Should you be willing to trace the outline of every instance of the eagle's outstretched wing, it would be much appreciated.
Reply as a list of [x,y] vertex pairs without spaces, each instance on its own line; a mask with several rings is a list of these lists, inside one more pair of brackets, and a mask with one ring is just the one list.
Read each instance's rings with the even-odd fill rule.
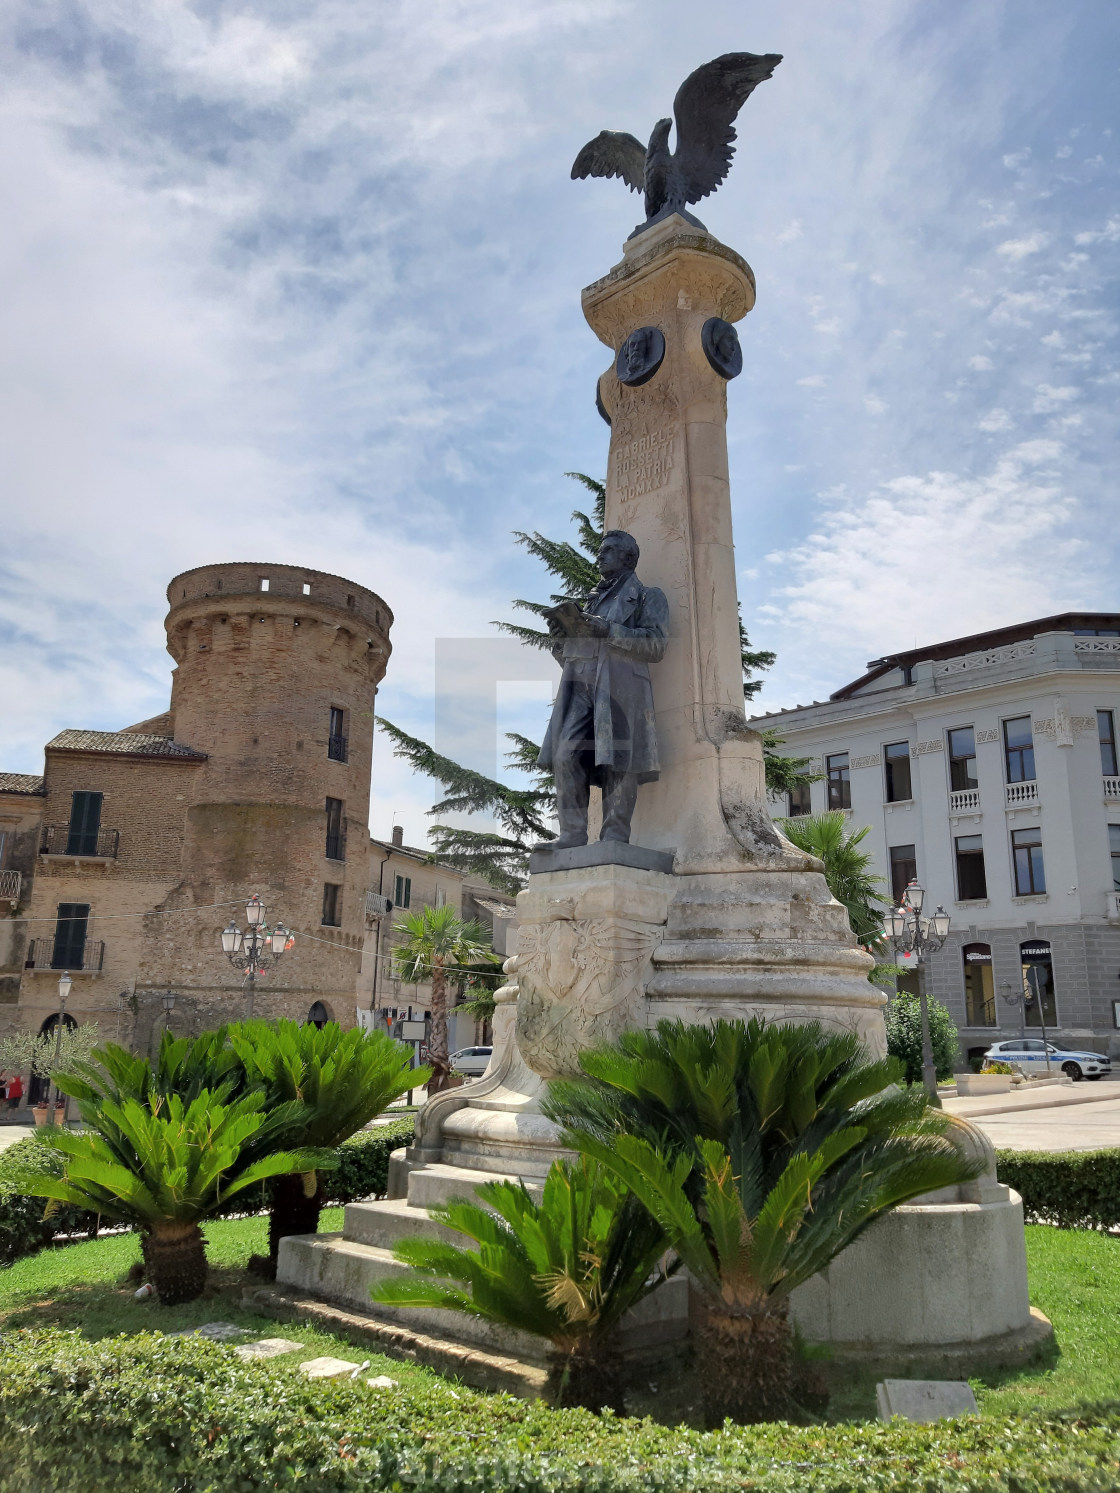
[[604,130],[580,151],[573,165],[571,173],[572,180],[590,177],[621,177],[635,192],[644,188],[645,161],[646,151],[639,141],[629,133]]
[[714,191],[728,174],[736,137],[734,121],[742,105],[759,82],[769,79],[782,59],[780,54],[742,54],[726,54],[696,69],[681,85],[674,102],[677,136],[674,160],[678,176],[686,190],[686,201],[693,204]]

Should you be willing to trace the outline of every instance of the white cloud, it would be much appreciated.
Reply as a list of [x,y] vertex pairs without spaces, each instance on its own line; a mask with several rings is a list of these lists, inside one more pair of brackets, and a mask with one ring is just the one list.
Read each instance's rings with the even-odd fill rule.
[[1013,428],[1014,422],[1007,410],[998,407],[993,409],[985,416],[976,422],[978,429],[992,433],[1005,431]]
[[876,396],[868,395],[863,398],[864,406],[868,413],[877,416],[887,413],[888,405]]
[[[818,534],[774,558],[784,572],[784,583],[772,593],[774,628],[771,639],[780,656],[816,654],[817,678],[840,680],[852,661],[918,642],[929,642],[1062,609],[1092,596],[1085,542],[1071,532],[1076,505],[1057,480],[1038,471],[1062,455],[1058,442],[1033,440],[1009,450],[985,477],[969,479],[938,472],[892,479],[862,498],[831,503],[824,511]],[[909,546],[919,538],[921,563],[913,564]],[[1037,563],[1044,550],[1046,566]]]
[[1075,234],[1074,241],[1080,246],[1084,246],[1102,243],[1113,243],[1120,242],[1120,218],[1110,218],[1103,229],[1086,231]]
[[1057,387],[1046,384],[1039,384],[1036,389],[1036,396],[1032,407],[1036,413],[1046,413],[1057,409],[1061,406],[1077,398],[1078,390],[1072,386],[1065,386]]
[[975,355],[969,359],[969,366],[972,370],[980,372],[993,370],[994,366],[993,360],[985,355]]
[[814,389],[824,387],[828,381],[824,375],[819,374],[815,374],[797,380],[796,382],[799,387]]
[[1016,152],[1006,154],[1002,157],[1004,166],[1010,169],[1017,170],[1022,169],[1030,160],[1032,151],[1028,148],[1024,148]]
[[798,219],[793,219],[787,226],[776,235],[776,241],[781,244],[791,243],[802,237],[803,231],[802,222]]
[[1016,261],[1039,252],[1047,246],[1048,238],[1045,234],[1036,233],[1024,238],[1006,241],[997,247],[997,252],[1007,258]]

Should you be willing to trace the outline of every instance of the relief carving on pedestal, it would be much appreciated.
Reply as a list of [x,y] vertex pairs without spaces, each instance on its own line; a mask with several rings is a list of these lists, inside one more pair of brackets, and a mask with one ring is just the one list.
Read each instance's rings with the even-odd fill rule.
[[534,1071],[546,1078],[579,1075],[578,1053],[584,1048],[615,1040],[623,1031],[644,1024],[643,997],[653,951],[662,938],[664,926],[610,915],[591,919],[558,918],[552,921],[523,924],[520,929],[520,951],[509,966],[518,981],[517,1040],[523,1057]]

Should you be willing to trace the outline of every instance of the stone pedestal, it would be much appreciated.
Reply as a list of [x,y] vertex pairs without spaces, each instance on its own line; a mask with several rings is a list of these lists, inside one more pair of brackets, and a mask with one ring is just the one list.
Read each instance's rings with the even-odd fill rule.
[[[727,385],[705,354],[702,331],[711,318],[739,322],[754,305],[754,277],[744,260],[703,231],[674,216],[628,242],[621,263],[583,293],[584,314],[613,357],[599,384],[600,402],[612,421],[606,524],[632,533],[640,545],[639,578],[664,590],[670,604],[669,651],[651,671],[662,769],[659,780],[640,789],[630,846],[602,844],[533,855],[528,888],[518,898],[518,952],[505,964],[511,983],[498,993],[492,1064],[481,1082],[435,1097],[422,1112],[415,1143],[392,1161],[389,1200],[348,1208],[346,1236],[339,1246],[285,1243],[278,1278],[334,1290],[387,1266],[389,1244],[403,1233],[434,1229],[425,1209],[501,1174],[538,1189],[558,1151],[556,1130],[540,1114],[540,1092],[549,1079],[578,1072],[579,1051],[670,1016],[697,1023],[727,1017],[811,1020],[858,1034],[872,1055],[885,1052],[884,996],[866,980],[872,959],[855,945],[845,909],[829,895],[820,863],[796,849],[776,831],[767,809],[761,741],[745,719],[725,433]],[[1029,1326],[1020,1207],[987,1166],[985,1195],[928,1198],[880,1223],[794,1298],[794,1316],[808,1339],[850,1345],[856,1341],[882,1355],[907,1344],[949,1344],[971,1322],[969,1341],[1003,1339]],[[647,382],[629,388],[615,374],[613,356],[632,332],[654,326],[665,338],[664,362]],[[660,1340],[687,1332],[687,1311],[678,1284],[655,1313]],[[964,1294],[948,1308],[954,1282]]]

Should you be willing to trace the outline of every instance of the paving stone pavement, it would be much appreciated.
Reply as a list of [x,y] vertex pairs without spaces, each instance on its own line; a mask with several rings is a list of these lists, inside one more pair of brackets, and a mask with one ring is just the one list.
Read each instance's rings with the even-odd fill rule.
[[314,1380],[352,1377],[363,1368],[369,1367],[369,1359],[362,1364],[327,1356],[322,1356],[299,1364],[300,1370],[310,1379]]
[[1032,1110],[972,1117],[971,1121],[989,1137],[997,1149],[1055,1151],[1084,1151],[1120,1147],[1120,1095],[1094,1102],[1065,1107]]
[[239,1345],[234,1350],[238,1357],[244,1360],[268,1359],[301,1350],[305,1345],[296,1341],[276,1337],[261,1339],[255,1342]]

